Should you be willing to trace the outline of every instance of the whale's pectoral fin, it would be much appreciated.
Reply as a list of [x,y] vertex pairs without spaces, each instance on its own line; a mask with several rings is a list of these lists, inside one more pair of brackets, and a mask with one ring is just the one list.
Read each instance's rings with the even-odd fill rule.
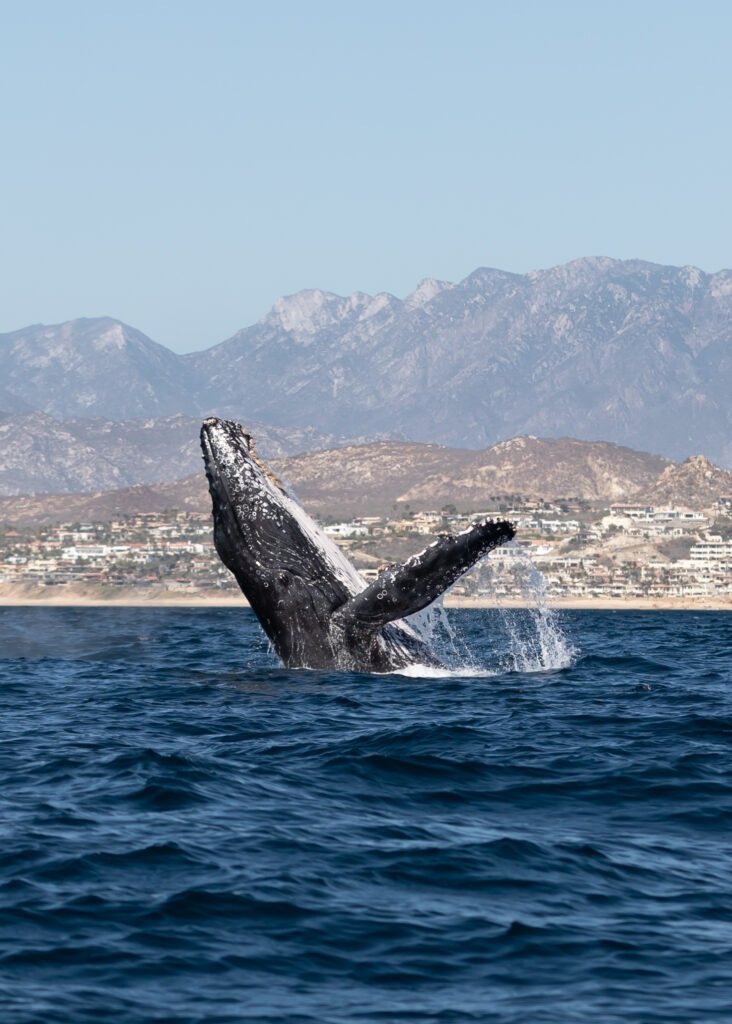
[[505,521],[482,520],[469,529],[453,536],[443,536],[402,564],[387,567],[374,582],[335,611],[334,618],[343,625],[376,630],[389,622],[417,612],[428,606],[485,554],[514,537],[515,531],[512,525]]

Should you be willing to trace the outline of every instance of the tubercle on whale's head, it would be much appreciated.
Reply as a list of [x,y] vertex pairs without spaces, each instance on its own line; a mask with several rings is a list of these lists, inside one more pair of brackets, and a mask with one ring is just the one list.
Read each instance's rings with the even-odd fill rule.
[[284,486],[277,476],[270,470],[257,454],[252,436],[244,427],[234,421],[221,420],[216,417],[209,417],[203,421],[201,429],[201,443],[207,476],[211,479],[212,475],[228,472],[229,477],[236,470],[240,470],[248,464],[253,471],[255,465],[268,481],[281,492],[286,493]]

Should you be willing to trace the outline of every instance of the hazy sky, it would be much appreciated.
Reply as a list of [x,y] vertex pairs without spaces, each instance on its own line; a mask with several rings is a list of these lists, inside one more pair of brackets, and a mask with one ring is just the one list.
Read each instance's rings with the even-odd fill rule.
[[426,276],[457,280],[482,264],[522,272],[586,255],[637,257],[710,270],[732,266],[732,4],[725,2],[463,2],[215,2],[39,2],[3,3],[0,36],[0,99],[3,153],[0,162],[0,331],[83,316],[115,315],[178,351],[207,347],[260,318],[278,296],[313,286],[340,293],[390,291],[402,297]]

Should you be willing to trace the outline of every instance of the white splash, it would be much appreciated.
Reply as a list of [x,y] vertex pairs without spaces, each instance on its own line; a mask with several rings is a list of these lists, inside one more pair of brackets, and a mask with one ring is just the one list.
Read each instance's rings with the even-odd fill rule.
[[[509,608],[500,605],[498,598],[494,594],[495,606],[507,638],[507,649],[500,659],[501,668],[505,671],[526,672],[539,672],[556,670],[568,667],[574,662],[578,652],[561,627],[556,611],[548,605],[546,583],[542,574],[532,562],[526,550],[513,541],[505,547],[514,548],[516,553],[511,560],[513,583],[517,590],[517,596],[523,601],[523,607]],[[488,571],[493,568],[488,561]]]
[[404,620],[443,663],[444,667],[414,665],[400,670],[397,674],[424,678],[465,677],[485,677],[508,673],[542,673],[567,668],[574,662],[577,652],[560,625],[557,612],[548,605],[545,579],[523,548],[512,541],[507,547],[514,549],[510,561],[511,588],[515,596],[521,600],[522,607],[510,608],[501,605],[496,594],[495,579],[501,570],[488,557],[479,568],[485,586],[493,591],[494,607],[489,611],[492,652],[489,656],[491,664],[487,666],[464,637],[440,599],[427,609]]
[[477,678],[495,677],[500,673],[496,670],[471,666],[451,668],[426,665],[411,665],[397,670],[393,674],[407,677],[420,678]]
[[[455,628],[443,603],[446,594],[442,594],[438,599],[425,609],[400,621],[409,626],[426,647],[435,653],[440,660],[460,669],[461,674],[466,670],[477,668],[472,655],[460,632]],[[440,669],[434,670],[438,675],[455,674],[452,670]]]

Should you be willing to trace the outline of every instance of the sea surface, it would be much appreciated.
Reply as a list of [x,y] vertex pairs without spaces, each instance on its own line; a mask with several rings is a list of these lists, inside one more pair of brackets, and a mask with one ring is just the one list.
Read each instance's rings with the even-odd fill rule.
[[384,676],[285,670],[277,665],[250,611],[237,609],[1,608],[0,615],[0,1020],[3,1024],[71,1022],[279,1022],[331,1024],[409,1021],[611,1024],[732,1021],[732,614],[709,612],[567,612],[557,624],[526,613],[474,610],[450,613],[459,638],[441,643],[453,668],[440,673]]

